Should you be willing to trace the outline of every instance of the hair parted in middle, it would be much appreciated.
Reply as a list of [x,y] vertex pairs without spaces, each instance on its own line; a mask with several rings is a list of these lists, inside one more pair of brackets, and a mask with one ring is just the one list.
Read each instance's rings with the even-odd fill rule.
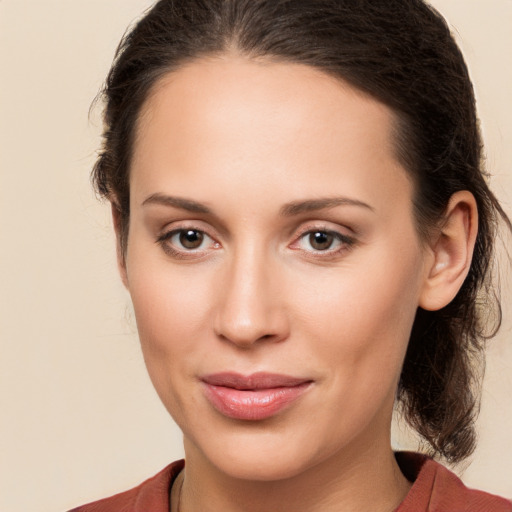
[[[445,21],[437,11],[421,0],[354,0],[159,0],[123,38],[102,94],[105,103],[103,147],[93,171],[93,180],[97,191],[113,203],[119,212],[121,248],[124,252],[129,239],[129,174],[139,115],[150,93],[162,77],[197,59],[234,53],[245,58],[306,64],[349,84],[388,106],[395,115],[395,146],[397,157],[414,182],[414,209],[417,231],[426,244],[432,231],[441,222],[450,197],[459,190],[469,190],[475,197],[478,206],[479,228],[471,270],[459,293],[449,305],[438,311],[418,310],[401,375],[397,396],[406,419],[430,445],[432,454],[438,454],[453,462],[460,461],[473,451],[475,444],[474,421],[478,408],[479,361],[483,361],[482,350],[486,339],[494,334],[500,324],[500,306],[490,281],[497,221],[500,216],[510,225],[508,218],[488,187],[482,161],[482,143],[476,114],[474,92],[463,57]],[[485,324],[489,317],[495,317],[494,326]]]

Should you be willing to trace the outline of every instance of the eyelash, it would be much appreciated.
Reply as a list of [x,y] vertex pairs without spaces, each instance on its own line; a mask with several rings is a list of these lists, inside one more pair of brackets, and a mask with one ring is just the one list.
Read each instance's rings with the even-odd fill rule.
[[[291,245],[296,245],[311,235],[319,233],[333,237],[333,243],[337,241],[339,242],[339,247],[335,249],[328,248],[324,250],[314,250],[306,251],[309,257],[321,259],[326,260],[324,259],[335,258],[352,249],[356,242],[355,238],[341,233],[324,226],[308,226],[297,236],[296,241]],[[301,249],[296,249],[292,247],[296,251]]]
[[[333,237],[333,241],[338,241],[340,245],[337,249],[313,250],[304,250],[309,257],[326,260],[324,259],[334,258],[352,249],[356,242],[355,238],[343,234],[323,226],[309,226],[299,233],[295,240],[290,246],[293,250],[301,250],[292,246],[298,244],[312,234],[319,233]],[[203,229],[196,227],[192,226],[181,227],[173,229],[158,236],[156,241],[162,248],[164,252],[173,258],[181,260],[195,258],[199,258],[204,255],[204,251],[197,249],[186,250],[186,248],[177,249],[168,242],[175,236],[188,231],[193,231],[211,239],[215,248],[221,247],[219,243]]]
[[[192,226],[187,226],[185,227],[176,228],[164,233],[157,238],[156,242],[160,244],[165,253],[176,259],[190,259],[190,258],[201,254],[200,250],[195,249],[189,250],[184,249],[180,250],[173,247],[169,242],[174,236],[190,231],[193,231],[201,234],[209,238],[213,241],[214,239],[203,229]],[[218,242],[214,242],[214,245],[221,247]]]

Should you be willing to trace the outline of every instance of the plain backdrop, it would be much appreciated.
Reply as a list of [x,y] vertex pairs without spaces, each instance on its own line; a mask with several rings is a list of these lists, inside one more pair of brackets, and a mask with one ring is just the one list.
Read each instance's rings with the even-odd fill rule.
[[[107,72],[117,44],[126,27],[152,2],[144,0],[0,0],[0,485],[0,510],[5,512],[60,511],[134,486],[182,455],[181,436],[152,389],[142,361],[128,295],[118,280],[108,205],[97,202],[89,186],[89,174],[99,142],[101,123],[98,110],[88,116],[89,107]],[[512,12],[511,0],[438,0],[432,1],[448,19],[463,47],[476,88],[493,187],[508,213],[512,214]],[[457,469],[467,484],[512,497],[512,326],[511,289],[504,284],[504,327],[490,347],[479,428],[481,442],[470,467]],[[398,431],[396,447],[411,446],[412,440]],[[503,275],[510,282],[512,272]]]

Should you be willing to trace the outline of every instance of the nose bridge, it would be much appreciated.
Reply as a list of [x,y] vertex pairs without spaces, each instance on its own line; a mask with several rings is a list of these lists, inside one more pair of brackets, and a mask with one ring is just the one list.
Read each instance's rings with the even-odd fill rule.
[[263,339],[277,341],[287,336],[287,324],[283,304],[280,304],[280,295],[276,287],[276,265],[265,246],[252,242],[248,242],[235,248],[226,260],[225,266],[220,285],[218,305],[215,324],[215,330],[217,335],[239,346],[249,347],[254,343]]

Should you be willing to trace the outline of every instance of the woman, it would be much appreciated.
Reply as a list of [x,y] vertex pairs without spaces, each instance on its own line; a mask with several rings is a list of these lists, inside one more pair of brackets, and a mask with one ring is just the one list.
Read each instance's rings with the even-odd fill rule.
[[166,408],[183,431],[186,463],[176,462],[138,488],[75,510],[84,511],[233,511],[238,510],[511,511],[512,504],[505,499],[465,488],[458,478],[429,457],[393,452],[389,443],[391,418],[395,402],[435,455],[454,463],[465,459],[474,449],[477,401],[474,360],[481,357],[484,339],[496,331],[481,303],[491,304],[490,272],[497,219],[510,223],[485,181],[473,92],[464,61],[442,18],[422,1],[274,0],[160,0],[124,38],[107,81],[104,146],[94,170],[95,186],[112,204],[121,277],[132,298],[145,361],[154,386]]

